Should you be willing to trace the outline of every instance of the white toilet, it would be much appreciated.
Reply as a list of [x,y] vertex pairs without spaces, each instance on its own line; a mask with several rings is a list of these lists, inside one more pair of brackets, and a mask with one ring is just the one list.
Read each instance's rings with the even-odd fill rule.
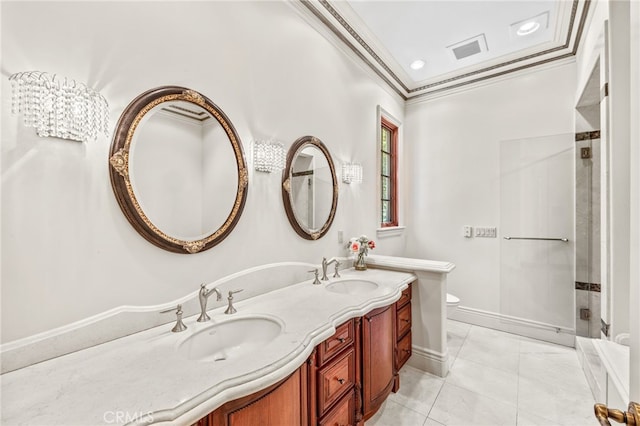
[[446,298],[446,305],[447,317],[450,317],[452,313],[456,310],[460,303],[460,299],[457,297],[451,294],[447,293]]

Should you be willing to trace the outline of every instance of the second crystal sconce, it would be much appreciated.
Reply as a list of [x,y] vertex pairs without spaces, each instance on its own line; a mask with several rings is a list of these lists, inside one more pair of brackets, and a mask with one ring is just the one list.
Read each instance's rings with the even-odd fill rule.
[[343,163],[342,168],[342,181],[347,184],[354,183],[362,183],[362,179],[363,171],[361,163],[354,163],[350,162],[348,163]]
[[254,169],[257,171],[270,173],[279,171],[284,168],[286,154],[283,143],[272,141],[254,140]]

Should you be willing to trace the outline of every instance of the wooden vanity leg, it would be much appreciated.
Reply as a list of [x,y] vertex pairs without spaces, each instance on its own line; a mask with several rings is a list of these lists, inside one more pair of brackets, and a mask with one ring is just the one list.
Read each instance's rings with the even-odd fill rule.
[[355,426],[364,426],[363,413],[362,367],[361,351],[362,343],[361,345],[362,331],[362,318],[360,317],[355,319],[355,339],[354,346],[356,349],[356,382],[355,384],[356,400]]

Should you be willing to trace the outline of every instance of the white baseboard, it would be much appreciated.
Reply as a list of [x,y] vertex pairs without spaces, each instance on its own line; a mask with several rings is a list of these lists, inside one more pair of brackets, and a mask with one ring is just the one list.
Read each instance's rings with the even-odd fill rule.
[[430,349],[419,347],[414,345],[412,348],[412,353],[407,363],[409,365],[420,370],[442,377],[447,377],[449,366],[449,360],[448,353],[442,353],[430,350]]
[[575,347],[575,329],[571,329],[554,325],[501,314],[467,307],[460,306],[448,317],[454,320],[494,329],[540,340],[571,347]]

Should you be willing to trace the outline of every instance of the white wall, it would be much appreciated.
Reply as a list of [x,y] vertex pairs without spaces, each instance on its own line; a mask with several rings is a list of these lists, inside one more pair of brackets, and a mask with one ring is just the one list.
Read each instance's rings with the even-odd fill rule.
[[[347,253],[337,242],[337,230],[344,230],[346,238],[364,233],[374,235],[377,227],[375,162],[376,154],[376,105],[380,105],[402,121],[404,103],[381,86],[358,64],[313,29],[298,12],[284,2],[48,2],[38,3],[36,14],[32,2],[2,3],[2,92],[9,93],[8,75],[19,71],[41,70],[79,80],[100,91],[109,100],[112,128],[126,105],[141,92],[163,85],[181,85],[199,91],[223,109],[237,130],[248,158],[252,139],[279,139],[288,146],[301,135],[315,135],[330,149],[339,170],[340,161],[362,161],[366,179],[362,185],[341,185],[337,214],[331,231],[321,241],[302,240],[289,225],[281,202],[280,175],[250,172],[248,197],[243,215],[231,235],[212,250],[193,255],[173,254],[151,245],[134,231],[120,210],[109,185],[108,154],[111,135],[85,144],[35,136],[34,129],[22,127],[18,117],[10,115],[9,96],[2,97],[2,342],[8,342],[69,323],[121,305],[149,305],[167,302],[196,290],[201,282],[208,282],[251,266],[292,259],[317,263],[324,257]],[[377,254],[399,254],[405,242],[401,237],[378,242]]]
[[448,277],[448,291],[459,297],[463,306],[495,313],[500,313],[500,240],[503,236],[498,228],[498,238],[464,238],[462,232],[463,226],[498,226],[500,220],[499,151],[500,141],[574,133],[575,63],[566,63],[512,75],[507,78],[445,96],[409,103],[405,112],[405,159],[411,177],[407,224],[410,228],[407,244],[407,252],[409,256],[452,261],[458,266]]
[[[631,140],[636,142],[631,144],[631,208],[630,279],[630,295],[629,299],[631,346],[630,361],[630,390],[629,395],[631,400],[636,401],[640,400],[640,312],[637,308],[640,304],[640,262],[636,262],[640,255],[640,144],[636,143],[640,140],[640,121],[631,119]],[[640,75],[640,2],[632,2],[630,6],[630,75],[632,76],[630,84],[630,117],[636,117],[640,116],[640,84],[635,76]]]

